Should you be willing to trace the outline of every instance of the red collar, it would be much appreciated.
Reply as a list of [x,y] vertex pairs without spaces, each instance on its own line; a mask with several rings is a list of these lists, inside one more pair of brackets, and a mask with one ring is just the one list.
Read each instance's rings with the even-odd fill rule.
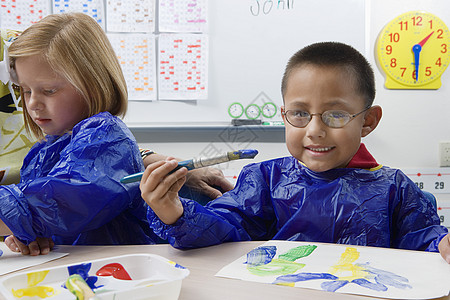
[[369,169],[377,167],[379,165],[374,158],[368,151],[364,144],[362,142],[357,152],[348,164],[346,168],[352,168]]

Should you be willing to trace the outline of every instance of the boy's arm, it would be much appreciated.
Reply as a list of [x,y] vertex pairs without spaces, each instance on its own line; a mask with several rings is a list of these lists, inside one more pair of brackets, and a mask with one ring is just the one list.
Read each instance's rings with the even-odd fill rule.
[[145,171],[140,182],[140,188],[142,197],[156,214],[162,222],[169,225],[174,223],[183,215],[183,207],[178,196],[178,192],[186,181],[187,168],[182,168],[171,174],[167,174],[171,171],[178,165],[177,160],[170,160],[168,161],[159,161],[149,165]]
[[[186,177],[185,185],[191,189],[207,196],[208,198],[213,199],[222,196],[222,191],[226,192],[232,189],[233,185],[226,179],[221,171],[215,168],[206,167],[206,168],[195,169],[190,171]],[[147,154],[144,159],[144,163],[145,167],[146,167],[156,162],[169,160],[172,158],[167,156],[150,151],[151,154]],[[177,161],[181,161],[182,159],[175,158]]]
[[444,235],[448,233],[448,229],[440,225],[440,220],[435,208],[419,188],[401,171],[397,171],[396,181],[397,179],[397,198],[393,205],[394,213],[394,219],[396,230],[394,234],[396,238],[394,241],[394,247],[403,249],[422,250],[437,252],[439,243]]
[[[150,204],[147,215],[150,224],[155,233],[162,238],[167,239],[174,248],[186,249],[209,246],[225,242],[252,240],[265,240],[273,236],[273,230],[276,218],[273,214],[273,208],[271,202],[270,190],[265,179],[261,176],[256,167],[245,167],[238,179],[235,189],[208,203],[205,207],[194,201],[176,197],[177,205],[181,202],[183,211],[181,217],[177,217],[175,222],[166,223],[162,221],[160,208],[164,205],[157,206]],[[168,179],[157,178],[161,184],[169,183]],[[171,208],[171,203],[167,201],[167,213]],[[172,169],[174,165],[164,171]],[[170,183],[174,182],[173,177]]]

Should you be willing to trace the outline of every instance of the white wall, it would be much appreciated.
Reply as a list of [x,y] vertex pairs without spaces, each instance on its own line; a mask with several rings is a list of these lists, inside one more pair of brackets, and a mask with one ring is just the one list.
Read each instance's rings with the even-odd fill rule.
[[380,70],[376,65],[374,54],[375,43],[378,34],[389,21],[398,15],[411,10],[424,10],[436,14],[450,27],[450,0],[403,0],[399,1],[383,0],[373,0],[368,3],[370,19],[368,50],[367,56],[375,69],[377,88],[376,104],[382,105],[383,111],[383,117],[379,127],[364,141],[379,162],[389,166],[401,168],[420,167],[439,167],[438,157],[439,141],[450,141],[450,69],[447,69],[442,78],[442,87],[437,90],[387,90],[384,86],[384,78]]
[[[365,54],[374,67],[377,85],[377,95],[375,103],[383,107],[383,118],[378,128],[369,136],[363,140],[378,162],[388,166],[400,168],[426,168],[439,166],[438,153],[438,145],[440,141],[450,141],[450,69],[447,69],[442,78],[442,87],[438,90],[387,90],[384,86],[384,78],[375,61],[374,47],[379,32],[390,20],[398,15],[411,10],[423,10],[436,14],[450,27],[450,1],[446,0],[375,0],[366,2],[368,39]],[[187,133],[189,141],[178,142],[174,140],[170,141],[153,138],[154,132],[140,132],[138,140],[142,146],[151,148],[158,152],[184,158],[196,157],[210,146],[209,142],[199,138],[196,133]],[[276,142],[270,142],[267,137],[263,142],[256,140],[250,143],[247,148],[253,148],[261,150],[255,161],[265,160],[270,158],[288,155],[285,145],[279,138]],[[217,141],[213,143],[216,148],[225,149],[232,147],[234,143]],[[232,167],[239,167],[249,161],[233,162]],[[277,137],[285,134],[281,131],[274,131],[272,136]],[[342,21],[346,20],[342,15]],[[351,18],[346,21],[351,22]]]

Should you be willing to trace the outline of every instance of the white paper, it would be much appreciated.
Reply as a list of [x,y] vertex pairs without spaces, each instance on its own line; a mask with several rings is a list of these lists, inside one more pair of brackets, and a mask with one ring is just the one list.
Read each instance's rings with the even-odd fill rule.
[[206,32],[208,27],[207,14],[208,16],[208,8],[207,6],[208,0],[159,0],[159,30],[162,32]]
[[208,73],[208,36],[204,34],[161,34],[159,38],[159,50],[158,54],[159,69],[158,73],[159,95],[159,100],[194,100],[207,99]]
[[[371,247],[361,247],[349,245],[326,244],[284,241],[269,241],[262,245],[259,252],[255,250],[256,256],[250,256],[250,262],[255,262],[268,256],[262,253],[270,253],[270,246],[276,247],[276,252],[271,264],[252,265],[247,263],[247,255],[236,260],[219,271],[216,276],[273,284],[277,281],[281,284],[340,293],[347,293],[394,299],[428,299],[448,296],[450,288],[450,265],[443,260],[439,253],[435,253]],[[309,255],[290,261],[279,261],[279,256],[299,246],[304,250],[317,246]],[[318,278],[318,279],[293,282],[302,278]],[[347,284],[336,288],[346,280]],[[295,255],[286,255],[290,259]],[[281,270],[285,270],[284,276]]]
[[22,0],[20,1],[7,0],[1,1],[0,14],[0,27],[5,28],[17,30],[23,30],[27,28],[41,19],[50,13],[50,2],[48,1]]
[[53,4],[53,14],[65,13],[72,12],[80,12],[90,16],[97,21],[98,24],[104,29],[105,29],[103,0],[88,0],[90,1],[82,0],[52,0]]
[[31,256],[27,255],[25,256],[21,254],[10,251],[8,247],[3,243],[5,242],[0,242],[0,276],[11,272],[41,264],[50,261],[63,257],[68,255],[68,253],[63,253],[52,251],[51,250],[49,254],[45,255]]
[[117,56],[126,80],[128,91],[128,96],[129,100],[156,100],[157,95],[156,72],[155,38],[153,34],[108,34],[108,37],[115,51]]
[[110,32],[155,32],[155,0],[108,0],[106,4],[107,18],[107,30]]

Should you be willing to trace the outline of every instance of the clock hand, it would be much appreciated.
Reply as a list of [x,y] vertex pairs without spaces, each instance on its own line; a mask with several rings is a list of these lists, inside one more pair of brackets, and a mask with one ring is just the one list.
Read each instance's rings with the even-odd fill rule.
[[424,45],[428,40],[434,32],[433,30],[431,33],[420,42],[418,43],[422,48]]
[[433,30],[432,32],[421,41],[413,46],[412,50],[414,54],[415,59],[415,63],[416,81],[418,81],[419,69],[419,65],[420,53],[424,45],[428,40],[434,32]]
[[415,64],[415,79],[416,83],[418,81],[419,69],[419,63],[420,53],[422,49],[422,46],[419,44],[417,44],[413,46],[412,50],[414,54]]

